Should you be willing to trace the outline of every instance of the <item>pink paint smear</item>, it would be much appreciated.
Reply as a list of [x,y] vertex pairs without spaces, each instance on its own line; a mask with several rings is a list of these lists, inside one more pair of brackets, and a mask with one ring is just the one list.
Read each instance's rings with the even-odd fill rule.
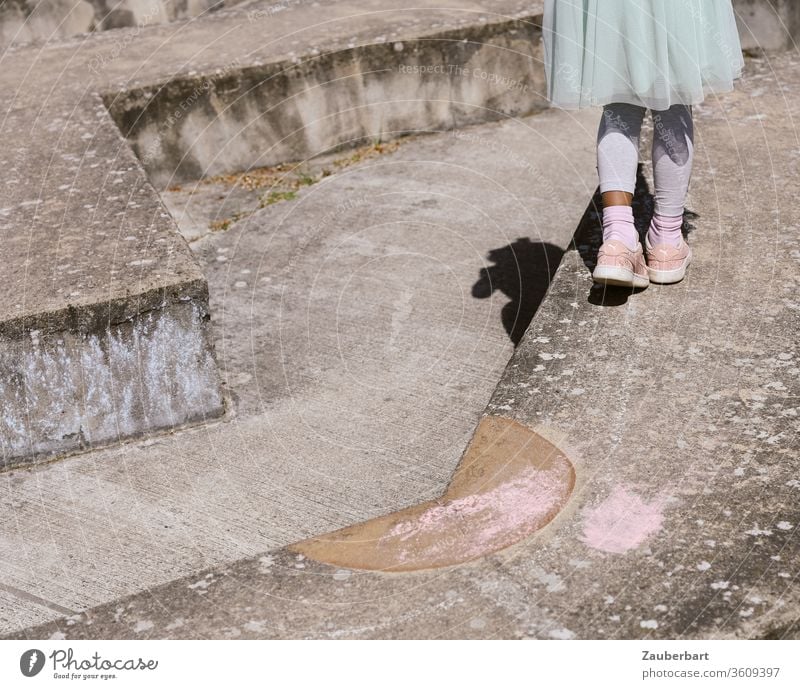
[[667,497],[661,496],[650,502],[646,502],[623,486],[616,486],[609,497],[597,506],[587,511],[584,518],[583,542],[593,548],[610,553],[622,554],[638,547],[649,537],[661,530],[663,525],[663,511]]
[[[444,557],[449,553],[457,552],[463,560],[475,558],[517,541],[541,527],[559,510],[570,494],[570,465],[565,462],[548,471],[533,471],[486,492],[467,496],[428,509],[413,520],[399,523],[381,538],[381,546],[398,548],[397,561],[404,562]],[[434,536],[428,544],[422,545],[416,540],[425,535]]]

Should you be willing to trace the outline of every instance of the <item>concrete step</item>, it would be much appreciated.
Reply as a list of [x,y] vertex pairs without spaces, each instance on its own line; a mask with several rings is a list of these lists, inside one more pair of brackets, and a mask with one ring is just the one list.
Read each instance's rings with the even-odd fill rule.
[[[218,417],[224,407],[207,331],[208,307],[206,282],[152,185],[310,155],[375,137],[389,138],[416,131],[527,113],[543,106],[540,85],[525,82],[526,75],[538,75],[538,5],[524,7],[528,21],[517,21],[522,5],[506,1],[487,14],[478,4],[444,3],[430,12],[391,10],[375,0],[370,3],[301,3],[280,14],[256,4],[193,21],[7,50],[0,58],[0,89],[9,96],[0,131],[3,152],[0,185],[10,191],[3,204],[4,241],[0,279],[11,288],[0,299],[0,366],[3,372],[0,469]],[[406,66],[436,66],[432,79],[405,71]],[[120,134],[119,125],[138,154],[138,162]]]
[[223,403],[207,327],[208,299],[206,281],[174,223],[99,98],[90,98],[54,119],[33,108],[7,110],[0,126],[0,175],[4,191],[0,213],[3,240],[0,244],[0,403],[0,469],[219,416]]
[[[533,314],[572,235],[569,209],[582,205],[592,189],[596,114],[547,113],[406,140],[395,149],[344,168],[297,192],[296,199],[269,205],[225,230],[211,232],[191,243],[209,283],[212,332],[218,364],[231,403],[225,419],[205,427],[89,453],[32,470],[0,474],[0,563],[0,582],[6,587],[0,617],[6,632],[113,600],[207,567],[246,557],[435,497],[445,488],[521,332]],[[218,185],[185,186],[183,196],[218,198]]]
[[[575,249],[565,255],[549,293],[505,371],[487,409],[487,416],[505,416],[551,439],[576,467],[577,483],[568,504],[551,523],[517,546],[460,566],[391,576],[321,564],[291,550],[277,551],[204,571],[58,622],[17,632],[15,638],[474,637],[601,638],[798,638],[799,484],[796,426],[798,383],[798,257],[796,173],[800,152],[794,128],[799,103],[785,97],[800,85],[800,59],[790,56],[751,61],[737,93],[713,98],[697,110],[697,158],[689,208],[696,213],[690,238],[696,259],[684,283],[634,294],[593,288],[590,272],[599,232],[589,189],[578,202],[563,198],[570,211],[549,221],[578,227]],[[568,158],[576,141],[592,145],[589,127],[580,138],[573,134],[559,146]],[[569,184],[572,177],[563,169],[549,177],[554,186]],[[569,115],[551,113],[565,128]],[[640,189],[639,207],[646,207],[646,189]]]
[[[110,8],[101,0],[84,0],[76,4],[65,0],[53,0],[45,4],[23,0],[0,7],[0,46],[35,41],[56,41],[90,31],[103,31],[129,27],[133,28],[173,21],[219,11],[223,7],[231,7],[242,3],[254,17],[258,13],[273,17],[293,9],[297,2],[266,0],[200,0],[176,5],[166,0],[127,0],[123,9],[115,7]],[[741,24],[745,48],[751,49],[777,49],[793,47],[792,37],[797,35],[800,16],[792,0],[732,0]]]
[[99,34],[90,38],[7,51],[0,59],[0,88],[14,95],[15,106],[40,105],[46,93],[45,105],[80,101],[88,91],[102,94],[110,111],[159,187],[201,176],[308,157],[357,139],[396,135],[416,128],[452,126],[530,112],[544,107],[540,36],[542,2],[501,1],[488,12],[480,2],[425,2],[412,9],[388,9],[384,0],[324,0],[316,3],[293,3],[276,13],[274,3],[256,3],[190,21]]

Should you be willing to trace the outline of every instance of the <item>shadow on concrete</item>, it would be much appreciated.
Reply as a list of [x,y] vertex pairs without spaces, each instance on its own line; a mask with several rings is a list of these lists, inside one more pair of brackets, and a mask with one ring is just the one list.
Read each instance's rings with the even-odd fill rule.
[[[531,321],[540,307],[564,254],[562,248],[546,242],[534,242],[524,236],[503,247],[491,250],[486,259],[495,265],[481,269],[479,278],[471,289],[473,297],[481,299],[489,298],[498,289],[510,299],[501,312],[502,323],[515,347],[519,344]],[[598,251],[602,243],[602,198],[598,187],[592,196],[573,236],[573,245],[589,271],[593,271],[596,264]],[[653,214],[654,198],[640,164],[637,173],[637,182],[633,203],[635,222],[642,244]],[[592,304],[609,307],[624,305],[630,296],[643,290],[595,285],[589,290],[588,301]],[[684,211],[683,233],[685,238],[694,228],[690,221],[699,216],[688,209]]]
[[[574,245],[588,270],[593,271],[596,265],[598,252],[602,242],[602,199],[599,186],[594,193],[580,221],[573,238]],[[633,203],[635,222],[642,244],[653,214],[654,199],[641,165],[637,171],[637,180]],[[636,294],[644,290],[599,285],[595,284],[590,290],[587,300],[592,304],[603,306],[620,306],[625,304],[629,296]],[[695,228],[689,221],[699,217],[688,209],[684,211],[683,233],[685,238]]]
[[488,298],[498,289],[511,300],[503,308],[501,314],[502,323],[515,347],[519,344],[527,328],[542,302],[564,254],[563,249],[547,242],[532,242],[528,237],[523,237],[503,247],[489,251],[486,259],[495,265],[481,269],[479,278],[472,288],[472,296],[479,299]]
[[771,627],[764,632],[758,639],[765,640],[783,640],[800,639],[800,620],[775,627]]

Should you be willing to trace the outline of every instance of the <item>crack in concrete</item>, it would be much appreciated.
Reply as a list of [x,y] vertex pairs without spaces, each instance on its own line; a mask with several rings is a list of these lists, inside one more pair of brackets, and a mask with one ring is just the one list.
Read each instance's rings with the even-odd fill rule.
[[65,607],[8,584],[0,583],[0,590],[10,594],[15,597],[35,604],[39,606],[47,608],[63,615],[73,615],[78,614],[77,611]]

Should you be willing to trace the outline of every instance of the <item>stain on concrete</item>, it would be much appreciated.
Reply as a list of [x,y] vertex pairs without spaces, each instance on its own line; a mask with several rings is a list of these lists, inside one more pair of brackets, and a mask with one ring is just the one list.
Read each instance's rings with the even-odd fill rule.
[[586,512],[584,519],[582,540],[591,547],[605,552],[621,554],[637,548],[651,536],[663,528],[663,512],[666,501],[666,496],[660,496],[649,503],[624,486],[615,486],[608,498]]
[[575,473],[572,463],[557,447],[535,432],[512,420],[496,416],[483,418],[445,493],[439,498],[341,530],[295,544],[291,549],[315,560],[345,568],[399,572],[442,567],[470,561],[517,543],[544,527],[560,512],[572,493],[575,483]]

